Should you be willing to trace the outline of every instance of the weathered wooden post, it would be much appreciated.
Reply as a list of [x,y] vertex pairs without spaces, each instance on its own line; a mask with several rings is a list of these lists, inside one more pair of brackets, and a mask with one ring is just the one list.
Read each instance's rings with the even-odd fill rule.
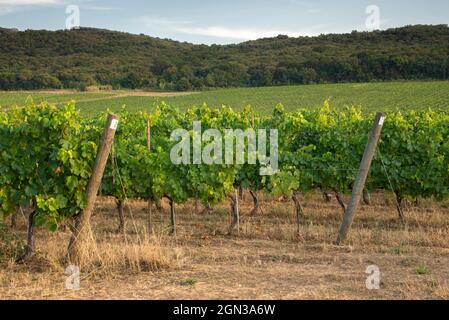
[[358,176],[354,186],[351,200],[347,208],[342,222],[337,240],[337,244],[340,244],[346,240],[348,234],[356,213],[357,208],[363,195],[363,192],[372,162],[381,134],[381,133],[386,117],[384,113],[377,113],[369,138],[361,164]]
[[93,213],[95,203],[109,155],[119,121],[117,116],[110,114],[109,113],[98,150],[91,177],[87,187],[87,204],[83,211],[75,218],[74,229],[69,243],[68,252],[68,257],[69,261],[78,264],[82,263],[81,262],[83,251],[83,244],[93,240],[93,237],[90,224],[91,217]]
[[[153,205],[151,195],[148,199],[148,206],[147,204],[149,217],[148,224],[149,234],[152,234],[153,232],[152,212],[152,207]],[[151,123],[150,119],[147,119],[147,146],[149,151],[151,152]]]
[[149,118],[147,121],[147,146],[149,150],[150,152],[151,150],[151,122]]

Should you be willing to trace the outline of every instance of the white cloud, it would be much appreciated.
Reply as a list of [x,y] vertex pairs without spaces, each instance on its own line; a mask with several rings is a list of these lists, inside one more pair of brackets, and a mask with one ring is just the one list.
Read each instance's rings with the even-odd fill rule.
[[247,28],[232,28],[216,26],[212,26],[210,27],[188,27],[176,28],[176,31],[184,34],[206,36],[210,37],[230,39],[247,40],[255,40],[261,38],[275,37],[281,34],[283,35],[287,35],[291,37],[308,36],[317,35],[309,32],[300,32],[288,30],[266,30]]
[[288,30],[280,28],[274,28],[270,29],[266,28],[256,28],[217,26],[197,26],[194,22],[185,20],[185,21],[167,19],[163,18],[144,16],[136,20],[147,29],[152,29],[153,33],[156,30],[161,30],[173,32],[180,34],[208,37],[220,39],[235,40],[241,41],[254,40],[262,38],[276,37],[281,34],[291,36],[289,37],[310,36],[319,35],[320,33],[316,32],[321,26],[313,26],[306,29],[296,30]]
[[29,6],[55,5],[57,5],[65,3],[65,0],[17,0],[13,1],[7,0],[0,0],[0,16],[2,15],[6,15],[14,12],[16,9]]
[[81,10],[98,11],[108,11],[116,10],[120,9],[116,7],[104,6],[100,6],[92,4],[96,2],[96,0],[13,0],[15,1],[7,0],[0,0],[0,16],[10,14],[27,7],[46,6],[60,6],[72,4],[77,3]]
[[65,1],[57,0],[17,0],[13,1],[9,0],[0,0],[0,7],[7,7],[11,8],[12,7],[26,6],[33,5],[39,5],[58,4],[63,2]]

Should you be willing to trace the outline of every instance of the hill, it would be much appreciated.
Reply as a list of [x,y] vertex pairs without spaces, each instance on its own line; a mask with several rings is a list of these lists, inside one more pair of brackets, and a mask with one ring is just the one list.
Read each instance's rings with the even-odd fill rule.
[[181,91],[214,87],[265,86],[295,84],[381,81],[405,79],[448,79],[449,69],[449,27],[445,25],[429,26],[419,25],[372,32],[353,32],[349,34],[334,34],[311,37],[290,38],[286,36],[256,40],[233,45],[197,45],[152,37],[98,29],[82,28],[77,30],[51,31],[0,29],[0,89],[7,90],[23,89],[66,88],[82,89],[91,85],[102,85],[117,88],[152,88]]

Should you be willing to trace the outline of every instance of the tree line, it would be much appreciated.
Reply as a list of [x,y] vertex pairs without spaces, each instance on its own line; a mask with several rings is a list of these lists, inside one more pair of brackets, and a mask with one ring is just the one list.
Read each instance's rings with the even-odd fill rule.
[[210,88],[245,87],[304,84],[325,83],[431,79],[448,80],[449,68],[449,27],[445,25],[418,25],[380,31],[322,35],[315,37],[304,37],[292,38],[285,35],[230,45],[197,45],[169,40],[98,29],[86,28],[67,31],[41,31],[27,30],[22,32],[12,29],[0,29],[0,89],[7,90],[58,88],[85,89],[91,86],[105,86],[112,88],[140,89],[145,88],[182,91]]

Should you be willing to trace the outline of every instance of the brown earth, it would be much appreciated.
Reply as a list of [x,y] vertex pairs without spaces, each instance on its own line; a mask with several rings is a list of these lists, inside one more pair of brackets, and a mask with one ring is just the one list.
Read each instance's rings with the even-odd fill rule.
[[[342,213],[337,202],[325,203],[319,194],[308,195],[304,200],[306,216],[297,235],[292,203],[266,199],[262,200],[262,212],[255,218],[245,214],[251,210],[249,198],[241,204],[242,218],[240,235],[227,236],[230,220],[228,204],[215,207],[211,213],[200,213],[203,209],[192,202],[178,207],[178,234],[175,238],[168,234],[169,227],[168,206],[164,203],[164,212],[154,212],[155,235],[147,237],[148,212],[146,202],[132,201],[127,206],[127,236],[117,234],[117,215],[112,201],[107,199],[100,200],[93,222],[98,251],[91,265],[81,270],[81,290],[66,290],[65,266],[62,262],[70,234],[67,230],[53,233],[37,229],[37,255],[28,265],[17,265],[13,259],[19,240],[25,238],[26,225],[22,216],[18,228],[4,231],[0,256],[0,299],[449,299],[449,205],[423,202],[417,206],[409,205],[406,210],[407,224],[398,221],[391,196],[380,193],[373,196],[373,204],[361,207],[347,244],[341,247],[334,244]],[[368,290],[365,283],[368,276],[365,272],[369,265],[377,265],[381,273],[381,290]]]

